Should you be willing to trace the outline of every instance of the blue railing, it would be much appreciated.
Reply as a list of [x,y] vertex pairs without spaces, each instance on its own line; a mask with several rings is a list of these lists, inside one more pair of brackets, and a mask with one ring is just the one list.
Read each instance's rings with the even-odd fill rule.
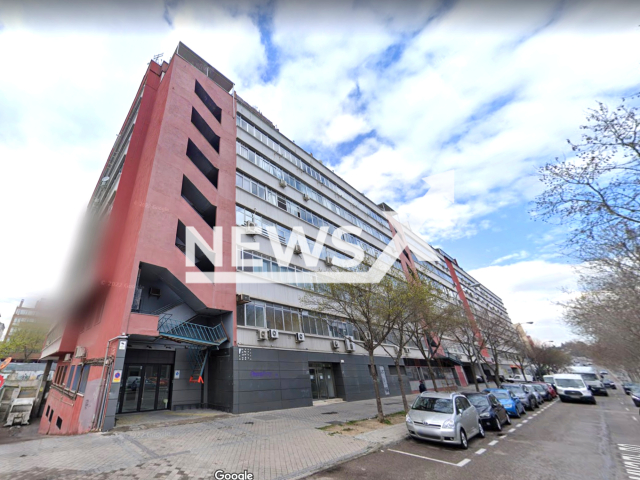
[[158,324],[158,330],[161,336],[188,343],[206,346],[218,346],[228,340],[226,332],[221,323],[213,327],[193,323],[189,320],[185,321],[171,319],[171,314],[166,314],[160,317]]

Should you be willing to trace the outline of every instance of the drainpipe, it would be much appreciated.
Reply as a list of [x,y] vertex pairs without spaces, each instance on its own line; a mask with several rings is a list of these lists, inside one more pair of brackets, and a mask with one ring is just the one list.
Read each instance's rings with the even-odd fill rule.
[[122,339],[128,339],[128,335],[123,334],[108,340],[103,363],[101,377],[101,388],[98,396],[99,400],[97,422],[94,414],[94,421],[92,425],[92,430],[95,430],[97,428],[101,428],[103,420],[106,401],[107,396],[109,391],[108,383],[105,379],[105,369],[109,350],[111,342]]

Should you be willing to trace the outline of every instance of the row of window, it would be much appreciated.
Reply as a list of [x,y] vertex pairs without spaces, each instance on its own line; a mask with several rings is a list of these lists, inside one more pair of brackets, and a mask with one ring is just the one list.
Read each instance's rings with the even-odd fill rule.
[[237,125],[244,130],[281,155],[316,180],[334,191],[362,211],[382,225],[386,227],[388,224],[387,220],[362,203],[357,200],[298,157],[287,149],[283,148],[280,144],[248,122],[240,115],[237,115],[236,120]]
[[274,329],[296,333],[300,332],[312,335],[318,335],[336,338],[344,338],[351,335],[356,341],[360,339],[358,330],[348,322],[329,316],[296,308],[258,301],[254,301],[250,303],[237,306],[238,325],[254,327]]
[[69,367],[66,365],[59,365],[54,376],[53,383],[70,391],[84,394],[89,376],[91,366],[79,364],[77,365],[72,365]]
[[[240,226],[246,225],[250,222],[253,222],[257,228],[261,230],[260,234],[269,238],[272,237],[266,227],[274,227],[277,233],[279,242],[286,245],[289,241],[291,234],[291,230],[264,218],[260,215],[239,205],[236,205],[236,224]],[[319,258],[325,260],[328,256],[347,260],[351,258],[342,253],[325,245],[322,247]],[[397,259],[391,264],[396,269],[401,270],[401,264]],[[306,238],[311,252],[314,246],[313,240]],[[391,257],[386,260],[391,263]]]
[[[325,219],[313,213],[282,195],[240,172],[236,172],[236,186],[237,186],[267,201],[277,207],[288,212],[306,222],[320,228],[324,226],[328,227],[329,234],[332,234],[338,227]],[[365,242],[358,237],[348,233],[343,233],[342,238],[349,243],[360,246],[364,251],[375,258],[379,257],[382,251]]]
[[275,177],[284,180],[289,185],[304,194],[310,195],[309,197],[350,222],[364,230],[376,238],[387,244],[391,241],[390,237],[382,233],[376,229],[336,203],[330,200],[295,177],[291,175],[239,142],[236,142],[237,148],[237,154],[247,159]]

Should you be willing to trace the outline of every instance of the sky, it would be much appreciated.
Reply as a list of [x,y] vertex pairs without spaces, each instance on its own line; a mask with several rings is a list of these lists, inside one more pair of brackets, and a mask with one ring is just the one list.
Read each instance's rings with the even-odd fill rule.
[[[530,202],[543,190],[535,172],[542,164],[571,154],[566,138],[578,139],[587,110],[600,101],[614,105],[624,96],[638,91],[638,48],[640,2],[544,1],[324,2],[195,2],[168,0],[156,2],[1,2],[0,7],[0,213],[0,319],[7,324],[20,299],[55,295],[76,241],[79,222],[150,59],[161,52],[168,61],[180,40],[235,82],[236,92],[276,124],[281,132],[330,166],[338,175],[376,202],[386,202],[426,240],[450,253],[462,267],[503,299],[513,322],[535,322],[525,330],[539,340],[561,342],[573,336],[562,323],[559,302],[569,298],[577,283],[571,260],[562,256],[558,248],[564,229],[532,219]],[[455,199],[434,205],[428,201],[428,177],[449,172],[455,176]]]

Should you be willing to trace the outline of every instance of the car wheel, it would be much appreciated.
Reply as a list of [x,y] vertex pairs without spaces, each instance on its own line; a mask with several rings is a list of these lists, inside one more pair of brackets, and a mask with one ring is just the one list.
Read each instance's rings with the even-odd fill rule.
[[460,431],[460,445],[459,443],[460,448],[464,450],[468,449],[468,440],[465,432],[462,428]]
[[[486,433],[483,427],[481,422],[479,420],[478,424],[479,430],[478,434],[481,438],[485,438],[486,437]],[[499,424],[499,421],[498,422]]]
[[506,417],[506,425],[512,425],[512,421],[510,416],[508,414]]
[[604,394],[604,396],[609,396],[609,395],[608,391],[605,391]]
[[517,408],[516,409],[516,415],[515,413],[516,418],[521,418],[522,416],[522,415],[521,411]]
[[494,425],[495,429],[499,432],[502,431],[502,425],[500,420],[497,415],[494,419]]

